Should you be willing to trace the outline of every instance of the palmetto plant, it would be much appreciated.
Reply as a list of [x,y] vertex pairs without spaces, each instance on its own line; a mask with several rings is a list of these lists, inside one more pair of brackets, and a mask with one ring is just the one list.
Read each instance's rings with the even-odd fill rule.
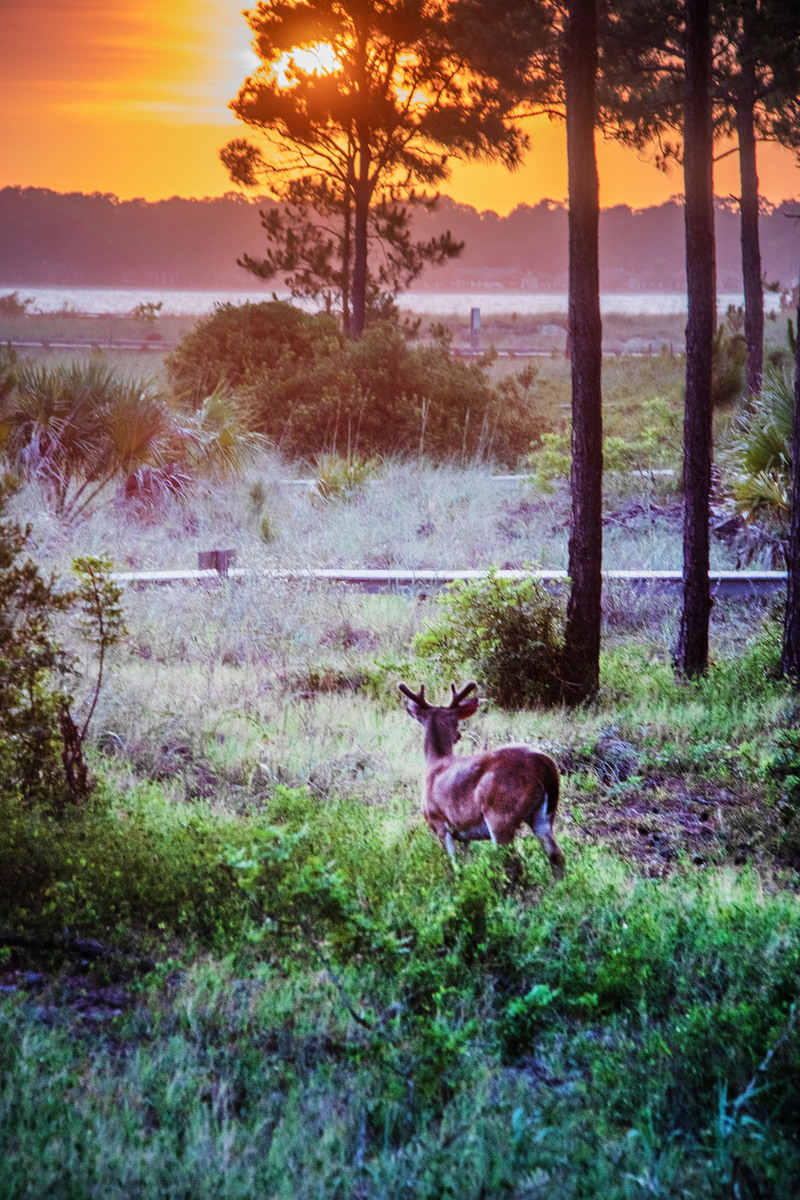
[[169,492],[180,492],[195,474],[224,474],[240,470],[262,440],[247,429],[244,417],[229,398],[215,391],[192,417],[179,414],[171,409],[152,383],[120,374],[97,357],[92,359],[45,367],[25,362],[17,371],[13,384],[0,399],[0,447],[18,471],[42,484],[57,514],[71,518],[80,515],[113,481],[124,482],[126,496],[153,504]]
[[0,434],[4,450],[14,465],[28,478],[36,478],[43,486],[57,512],[66,516],[78,516],[114,478],[124,477],[146,462],[158,463],[170,424],[169,411],[150,384],[121,376],[99,358],[53,365],[21,364],[14,387],[3,400],[0,412]]
[[735,488],[737,502],[748,521],[764,516],[781,525],[787,520],[789,509],[789,487],[791,471],[791,439],[794,404],[793,386],[785,375],[771,374],[766,377],[760,395],[751,399],[747,409],[739,419],[739,435],[736,443],[744,471]]
[[218,386],[204,400],[199,409],[190,416],[181,416],[180,433],[188,466],[193,473],[206,476],[223,477],[240,474],[246,464],[269,444],[266,438],[252,431],[250,424],[255,422],[255,417],[223,387]]

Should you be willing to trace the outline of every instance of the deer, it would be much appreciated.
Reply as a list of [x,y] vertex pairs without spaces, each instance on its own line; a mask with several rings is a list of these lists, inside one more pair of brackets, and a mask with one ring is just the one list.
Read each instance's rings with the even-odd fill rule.
[[421,806],[428,825],[447,852],[456,871],[454,839],[461,842],[491,840],[494,846],[512,844],[522,824],[527,824],[543,846],[555,879],[564,877],[564,856],[551,831],[561,793],[558,767],[551,757],[526,745],[507,745],[470,756],[455,756],[452,748],[461,737],[458,724],[478,711],[477,685],[473,680],[459,690],[452,684],[450,705],[440,707],[427,702],[424,685],[415,693],[403,682],[397,686],[406,699],[406,710],[424,729],[424,763]]

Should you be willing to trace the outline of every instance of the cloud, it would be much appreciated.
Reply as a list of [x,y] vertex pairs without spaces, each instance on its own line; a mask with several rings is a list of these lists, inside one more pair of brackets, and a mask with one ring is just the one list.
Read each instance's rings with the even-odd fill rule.
[[3,0],[3,38],[0,47],[0,96],[14,108],[30,104],[41,107],[42,113],[88,111],[94,104],[129,109],[138,101],[149,111],[163,99],[166,110],[191,106],[200,98],[206,109],[219,108],[220,117],[243,77],[242,62],[249,35],[237,0],[116,0],[112,5],[104,0]]

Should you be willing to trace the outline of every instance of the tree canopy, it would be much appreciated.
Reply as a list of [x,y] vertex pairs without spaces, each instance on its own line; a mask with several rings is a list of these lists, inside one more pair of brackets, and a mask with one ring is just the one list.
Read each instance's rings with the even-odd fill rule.
[[346,330],[357,338],[363,330],[368,308],[381,308],[428,263],[442,262],[460,251],[448,233],[417,244],[410,236],[410,207],[434,201],[427,191],[448,177],[448,156],[499,158],[513,168],[528,143],[519,125],[508,119],[508,92],[476,68],[481,56],[481,39],[467,9],[427,0],[261,0],[247,15],[261,65],[245,82],[230,108],[261,140],[234,139],[221,152],[232,179],[243,186],[265,185],[271,194],[290,205],[288,214],[268,213],[262,220],[272,248],[264,260],[245,255],[243,263],[265,279],[284,271],[295,295],[315,295],[341,307]]

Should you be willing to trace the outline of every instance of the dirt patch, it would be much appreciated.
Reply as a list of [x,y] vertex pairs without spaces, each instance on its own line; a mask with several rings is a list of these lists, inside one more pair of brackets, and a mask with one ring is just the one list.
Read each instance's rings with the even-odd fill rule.
[[683,511],[681,503],[672,503],[665,505],[643,503],[638,498],[619,508],[605,512],[602,522],[605,527],[627,527],[632,525],[649,524],[659,521],[664,523],[670,527],[680,527],[683,519]]
[[607,845],[622,857],[635,863],[646,877],[662,877],[687,860],[700,866],[727,860],[739,866],[757,855],[756,840],[747,836],[747,822],[742,815],[751,813],[764,799],[754,791],[734,792],[708,780],[696,781],[654,773],[643,781],[606,796],[601,802],[579,800],[575,825],[583,841]]
[[31,1006],[36,1019],[47,1025],[56,1025],[66,1019],[88,1025],[103,1023],[119,1016],[133,1005],[134,999],[121,983],[100,981],[90,973],[66,973],[28,969],[22,965],[11,962],[0,969],[0,996],[18,996]]

